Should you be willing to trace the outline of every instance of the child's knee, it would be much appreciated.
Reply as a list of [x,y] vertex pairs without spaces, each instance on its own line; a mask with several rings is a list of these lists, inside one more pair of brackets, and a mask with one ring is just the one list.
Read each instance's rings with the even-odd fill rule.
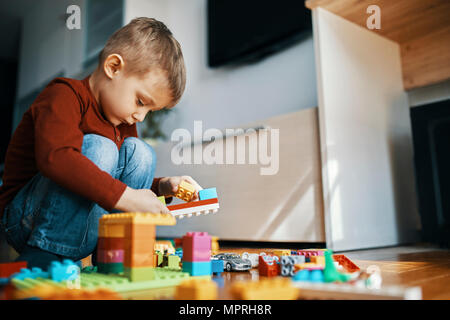
[[99,168],[107,172],[111,172],[116,169],[118,163],[119,153],[118,149],[115,143],[109,139],[99,135],[93,134],[88,134],[84,136],[82,148],[82,154],[84,155],[97,165]]
[[139,164],[144,168],[151,168],[155,166],[156,162],[156,153],[152,147],[142,140],[134,137],[126,138],[122,147],[126,149],[131,149],[132,152],[127,152],[131,157],[133,159],[127,159],[135,162]]

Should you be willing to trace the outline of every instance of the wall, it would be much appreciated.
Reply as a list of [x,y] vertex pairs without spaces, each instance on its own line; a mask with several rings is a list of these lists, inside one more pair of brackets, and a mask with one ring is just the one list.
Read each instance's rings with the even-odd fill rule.
[[[72,4],[80,5],[82,12],[82,17],[84,17],[84,4],[85,0],[63,0],[59,1],[49,0],[41,0],[38,4],[29,8],[23,16],[22,21],[22,31],[20,43],[20,48],[16,102],[27,95],[45,85],[57,75],[61,73],[70,78],[82,70],[83,51],[83,23],[81,30],[68,30],[66,26],[66,17],[65,13],[68,6]],[[25,108],[16,106],[13,125],[14,129],[20,121]]]
[[313,11],[314,31],[318,80],[319,116],[321,135],[323,181],[327,246],[334,250],[346,250],[393,245],[417,241],[420,226],[414,180],[411,129],[407,95],[403,88],[399,45],[318,7]]
[[259,63],[242,67],[211,69],[207,67],[207,29],[206,0],[125,0],[125,23],[138,16],[153,17],[164,22],[171,30],[182,46],[187,68],[187,85],[185,93],[174,113],[165,122],[165,132],[169,137],[174,128],[186,128],[192,131],[194,120],[203,120],[204,127],[228,128],[286,113],[317,106],[316,82],[314,66],[314,51],[312,37]]

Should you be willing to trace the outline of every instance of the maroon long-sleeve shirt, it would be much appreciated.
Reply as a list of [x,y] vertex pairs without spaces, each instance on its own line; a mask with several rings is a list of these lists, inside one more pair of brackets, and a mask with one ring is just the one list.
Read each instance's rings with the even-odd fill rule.
[[[4,208],[27,183],[34,176],[39,172],[69,190],[95,202],[108,211],[111,211],[123,193],[126,187],[124,183],[98,168],[95,164],[81,153],[84,134],[97,134],[110,139],[120,148],[125,138],[130,137],[137,137],[136,125],[128,125],[124,124],[116,127],[106,120],[90,88],[89,76],[82,80],[78,80],[66,78],[54,78],[39,95],[24,115],[11,140],[6,155],[3,179],[3,184],[0,188],[0,218],[3,214]],[[153,180],[152,191],[158,194],[159,177]]]

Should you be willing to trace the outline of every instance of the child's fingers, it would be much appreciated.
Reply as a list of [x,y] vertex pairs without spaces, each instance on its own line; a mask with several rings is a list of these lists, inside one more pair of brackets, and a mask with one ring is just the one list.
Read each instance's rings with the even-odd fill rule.
[[191,184],[195,187],[197,191],[203,189],[192,177],[188,176],[183,176],[183,179],[190,183]]

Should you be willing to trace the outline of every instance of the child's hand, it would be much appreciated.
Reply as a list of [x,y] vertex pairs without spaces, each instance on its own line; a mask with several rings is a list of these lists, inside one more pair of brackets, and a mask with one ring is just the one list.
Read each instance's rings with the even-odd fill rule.
[[127,187],[125,191],[117,203],[115,208],[123,212],[142,212],[161,213],[165,213],[170,214],[169,210],[157,197],[154,192],[149,189],[134,189]]
[[199,199],[198,192],[198,191],[203,189],[192,177],[188,176],[175,176],[173,177],[165,177],[160,180],[159,185],[159,190],[160,194],[166,196],[166,197],[170,196],[174,196],[178,189],[178,185],[182,182],[180,181],[185,181],[189,183],[194,186],[196,190],[192,198],[192,201],[197,200]]

